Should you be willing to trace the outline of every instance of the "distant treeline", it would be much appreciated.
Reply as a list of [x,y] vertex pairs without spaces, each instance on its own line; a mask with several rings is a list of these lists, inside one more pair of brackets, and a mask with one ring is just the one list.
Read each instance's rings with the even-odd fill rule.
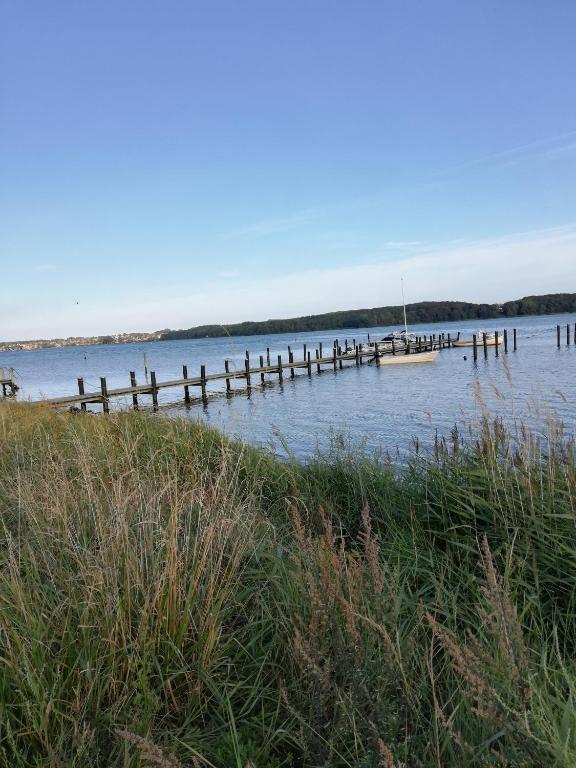
[[[345,329],[386,326],[403,324],[403,306],[385,307],[342,311],[285,319],[274,319],[256,322],[244,322],[227,326],[217,325],[204,325],[182,330],[170,330],[162,333],[161,340],[191,339],[211,337],[264,335],[268,334]],[[408,304],[406,308],[408,324],[428,323],[491,318],[576,312],[576,293],[563,293],[538,296],[530,296],[501,304],[477,304],[465,302],[445,301]]]

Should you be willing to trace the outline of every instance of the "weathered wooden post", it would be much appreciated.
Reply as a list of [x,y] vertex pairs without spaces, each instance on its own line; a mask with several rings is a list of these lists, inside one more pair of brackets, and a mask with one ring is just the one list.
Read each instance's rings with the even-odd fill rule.
[[560,325],[557,325],[557,346],[559,349],[561,344],[560,339]]
[[[134,371],[130,371],[130,382],[132,388],[136,388],[137,384],[136,375]],[[132,397],[133,406],[134,410],[138,410],[138,395],[133,392]]]
[[496,329],[495,334],[495,355],[498,356],[499,354],[499,333]]
[[337,349],[336,345],[334,345],[333,350],[333,369],[335,373],[337,370]]
[[[203,401],[206,402],[207,397],[206,390],[206,369],[205,365],[201,365],[200,377],[201,381],[201,393]],[[250,360],[247,360],[248,365]]]
[[323,356],[323,344],[320,340],[319,345],[319,353],[321,359]]
[[103,400],[103,412],[107,414],[109,411],[109,406],[107,386],[106,377],[100,377],[101,393]]
[[360,363],[360,355],[359,346],[357,345],[355,345],[355,356],[356,366],[359,367]]
[[338,346],[339,365],[340,370],[342,370],[343,366],[342,355],[342,350],[340,346]]
[[570,326],[571,325],[567,324],[566,329],[566,342],[569,347],[570,344]]
[[[184,399],[186,404],[190,403],[189,385],[184,385]],[[188,378],[188,372],[187,365],[183,365],[183,377],[186,381]]]
[[318,374],[321,372],[321,368],[320,361],[319,363],[320,357],[319,350],[317,349],[315,350],[316,364],[316,370]]
[[[227,393],[231,393],[231,385],[230,378],[226,377],[226,387]],[[228,375],[229,371],[229,360],[225,359],[224,363],[225,371]]]
[[158,408],[158,391],[157,386],[156,375],[155,371],[150,371],[150,376],[151,390],[153,405],[153,409],[155,412]]
[[513,330],[513,350],[516,351],[517,349],[517,332],[515,327]]
[[503,333],[504,351],[506,355],[508,351],[508,344],[507,329],[504,329]]
[[[394,357],[396,353],[394,336],[392,336],[391,345],[392,343],[392,354]],[[376,347],[378,346],[376,342]]]
[[[293,380],[295,377],[295,372],[294,367],[290,367],[290,375]],[[289,363],[293,363],[294,361],[293,353],[291,350],[289,353]]]
[[[265,381],[265,375],[262,369],[260,375],[261,379],[261,384],[264,385]],[[259,360],[261,370],[264,366],[264,359],[262,355],[260,355]]]
[[311,376],[312,374],[311,355],[310,351],[308,351],[307,354],[307,366],[308,376]]
[[307,359],[307,345],[305,342],[303,345],[303,361],[305,362]]
[[[375,353],[375,358],[377,362],[378,363],[380,356],[380,352],[377,340],[374,345]],[[394,350],[394,345],[393,348]]]
[[449,331],[448,334],[447,338],[448,342],[447,344],[448,348],[451,348],[452,344],[451,343],[451,335]]
[[280,353],[277,358],[278,366],[279,383],[283,381],[283,374],[282,359]]
[[267,365],[269,368],[271,364],[270,357],[270,349],[271,348],[267,347]]
[[477,339],[476,334],[473,334],[473,360],[476,361],[477,359]]
[[[85,393],[84,385],[84,381],[83,378],[78,378],[77,382],[78,384],[78,390],[79,394],[83,396]],[[82,401],[80,407],[82,411],[86,411],[86,403]]]
[[483,343],[484,355],[487,359],[487,337],[486,332],[483,332]]
[[251,380],[250,367],[249,358],[245,359],[245,372],[246,382],[248,390],[250,390],[251,386]]

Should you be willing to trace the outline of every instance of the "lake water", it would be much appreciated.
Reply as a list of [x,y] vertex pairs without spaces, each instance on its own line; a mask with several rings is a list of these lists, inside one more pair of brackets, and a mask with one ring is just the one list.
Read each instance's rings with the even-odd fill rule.
[[[261,389],[258,376],[253,376],[251,395],[225,396],[223,381],[212,386],[207,406],[198,401],[185,407],[182,389],[160,391],[161,412],[203,420],[253,444],[269,446],[281,455],[287,448],[297,456],[308,457],[318,448],[325,450],[336,433],[373,451],[405,449],[416,436],[423,445],[432,443],[436,430],[446,435],[452,427],[480,418],[483,401],[491,413],[502,415],[506,420],[523,419],[538,427],[549,409],[562,419],[568,431],[573,432],[576,414],[576,348],[573,343],[574,315],[549,316],[417,325],[409,329],[418,334],[447,332],[469,334],[476,330],[509,330],[509,354],[489,348],[486,360],[480,347],[476,364],[472,361],[472,349],[446,349],[430,364],[382,367],[344,363],[343,371],[326,370],[309,378],[304,370],[299,370],[294,381],[286,373],[282,384],[276,375]],[[19,400],[77,394],[76,377],[84,377],[86,391],[99,390],[99,376],[106,376],[109,389],[129,385],[129,371],[135,369],[139,383],[144,383],[144,352],[149,370],[155,370],[158,381],[180,378],[184,362],[191,376],[199,375],[200,365],[205,363],[208,374],[224,371],[224,358],[230,360],[230,370],[243,370],[245,350],[249,350],[253,366],[269,346],[273,362],[280,353],[287,362],[287,345],[291,345],[297,359],[302,359],[302,344],[307,343],[312,353],[322,340],[325,355],[330,354],[334,338],[363,341],[386,334],[392,327],[341,331],[112,345],[0,353],[0,367],[15,369]],[[562,347],[556,348],[556,324],[562,324]],[[512,327],[518,331],[518,350],[512,351]],[[571,323],[571,345],[566,347],[566,323]],[[142,407],[151,400],[148,396],[140,396]],[[232,387],[241,390],[244,382],[237,380]]]

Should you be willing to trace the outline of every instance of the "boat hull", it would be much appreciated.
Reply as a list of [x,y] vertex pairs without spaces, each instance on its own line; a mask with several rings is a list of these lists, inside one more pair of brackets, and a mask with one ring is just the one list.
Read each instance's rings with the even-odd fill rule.
[[[473,347],[473,340],[455,340],[451,343],[453,347]],[[497,343],[495,338],[491,338],[486,340],[486,346],[493,346],[500,345],[503,341],[499,338]],[[477,337],[477,346],[483,346],[484,343],[482,337]]]
[[384,357],[379,357],[376,361],[379,366],[389,365],[422,363],[434,361],[438,355],[438,350],[432,350],[434,351],[414,352],[409,354],[387,355]]

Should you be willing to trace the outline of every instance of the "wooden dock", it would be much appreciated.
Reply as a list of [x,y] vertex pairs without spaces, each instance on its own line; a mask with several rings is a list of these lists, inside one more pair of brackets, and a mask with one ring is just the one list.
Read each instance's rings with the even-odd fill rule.
[[6,376],[5,369],[0,367],[0,383],[2,395],[3,398],[11,397],[15,396],[19,388],[14,379],[14,369],[10,368],[8,371],[8,376]]
[[[223,373],[206,374],[206,368],[202,364],[199,376],[189,377],[187,365],[183,365],[181,378],[158,382],[155,371],[150,371],[149,381],[144,384],[137,383],[135,372],[130,371],[130,386],[109,389],[105,377],[100,378],[99,390],[86,391],[83,378],[77,379],[78,394],[64,397],[52,398],[41,402],[53,407],[86,410],[88,405],[101,405],[104,413],[109,413],[111,400],[122,398],[131,399],[133,409],[139,409],[139,396],[151,396],[153,410],[159,409],[158,395],[162,390],[183,388],[184,403],[191,403],[190,388],[199,388],[200,399],[206,403],[208,396],[208,385],[213,382],[224,381],[226,385],[226,394],[231,394],[235,391],[232,386],[233,381],[240,380],[244,382],[243,392],[250,391],[255,380],[263,386],[271,376],[282,382],[285,375],[295,379],[297,370],[304,369],[310,377],[314,371],[320,374],[323,368],[329,368],[335,371],[343,369],[344,363],[359,366],[376,359],[385,353],[352,341],[352,348],[345,339],[344,350],[336,339],[330,355],[325,355],[322,342],[312,353],[304,343],[302,359],[296,360],[292,348],[288,347],[287,357],[278,356],[275,361],[271,361],[269,348],[265,357],[261,355],[257,366],[252,365],[247,350],[243,370],[230,370],[229,360],[225,360]],[[439,350],[451,346],[450,335],[417,337],[417,342],[405,349],[399,349],[387,354],[403,355],[435,349]]]

